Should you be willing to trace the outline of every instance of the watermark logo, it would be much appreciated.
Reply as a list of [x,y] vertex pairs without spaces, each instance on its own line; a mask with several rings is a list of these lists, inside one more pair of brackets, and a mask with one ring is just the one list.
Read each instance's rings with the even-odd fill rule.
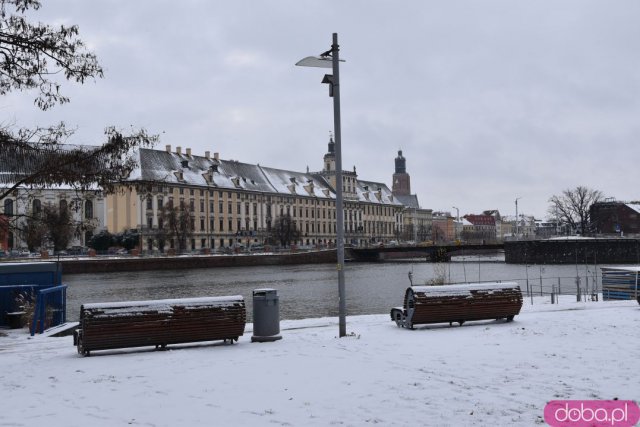
[[631,400],[555,400],[550,402],[545,406],[544,413],[544,420],[553,427],[631,427],[636,425],[640,419],[640,408],[637,403]]

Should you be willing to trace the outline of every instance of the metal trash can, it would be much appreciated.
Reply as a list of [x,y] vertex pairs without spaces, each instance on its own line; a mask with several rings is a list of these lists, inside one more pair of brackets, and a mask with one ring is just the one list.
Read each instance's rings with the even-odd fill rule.
[[279,299],[277,295],[277,290],[266,288],[264,289],[257,289],[253,291],[253,335],[251,339],[252,342],[269,342],[278,340],[282,338],[279,334],[280,333],[279,316]]

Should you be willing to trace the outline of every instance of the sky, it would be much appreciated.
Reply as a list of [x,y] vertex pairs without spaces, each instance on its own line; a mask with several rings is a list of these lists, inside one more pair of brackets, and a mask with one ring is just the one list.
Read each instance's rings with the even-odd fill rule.
[[31,16],[46,23],[79,25],[80,36],[97,55],[106,72],[104,78],[82,84],[66,83],[62,89],[72,102],[41,113],[34,105],[35,92],[17,92],[0,98],[0,123],[23,127],[44,126],[64,121],[77,131],[69,142],[94,145],[104,142],[104,128],[114,126],[125,131],[142,128],[160,136],[159,150],[168,145],[192,148],[192,153],[219,152],[221,158],[297,171],[321,171],[333,122],[333,105],[326,85],[320,84],[326,69],[294,67],[299,59],[329,50],[334,31],[339,35],[341,63],[340,75],[343,170],[357,169],[359,178],[391,184],[398,149],[405,156],[412,189],[423,208],[463,215],[497,208],[502,215],[515,215],[515,199],[520,213],[545,219],[550,197],[572,187],[587,186],[623,202],[640,199],[637,190],[640,124],[640,34],[638,2],[593,0],[517,2],[505,0],[404,1],[248,1],[226,2],[194,1],[103,1],[60,0],[49,2]]

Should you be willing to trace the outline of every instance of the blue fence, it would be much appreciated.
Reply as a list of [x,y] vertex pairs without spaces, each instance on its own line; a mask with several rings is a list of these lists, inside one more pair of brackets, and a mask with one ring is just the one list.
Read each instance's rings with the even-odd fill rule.
[[60,325],[66,322],[66,285],[57,286],[38,290],[32,323],[30,329],[32,337],[36,332],[41,333],[46,329],[55,326]]
[[[0,263],[0,327],[10,326],[10,320],[8,313],[22,312],[25,305],[37,304],[39,291],[61,285],[61,267],[55,262],[13,262],[9,263]],[[62,309],[66,310],[66,290],[51,293],[58,296],[43,296],[43,298],[50,299],[55,311]],[[61,317],[65,318],[65,314],[57,314],[51,326],[64,322],[57,323]]]

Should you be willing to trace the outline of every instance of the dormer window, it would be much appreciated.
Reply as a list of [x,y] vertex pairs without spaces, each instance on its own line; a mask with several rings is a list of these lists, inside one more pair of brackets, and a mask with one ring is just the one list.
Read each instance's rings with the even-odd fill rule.
[[182,160],[181,163],[182,167],[185,168],[189,168],[189,164],[188,160]]
[[175,170],[174,175],[178,181],[184,181],[183,171],[176,171]]
[[232,177],[231,180],[236,188],[241,188],[240,182],[240,178],[238,177]]

